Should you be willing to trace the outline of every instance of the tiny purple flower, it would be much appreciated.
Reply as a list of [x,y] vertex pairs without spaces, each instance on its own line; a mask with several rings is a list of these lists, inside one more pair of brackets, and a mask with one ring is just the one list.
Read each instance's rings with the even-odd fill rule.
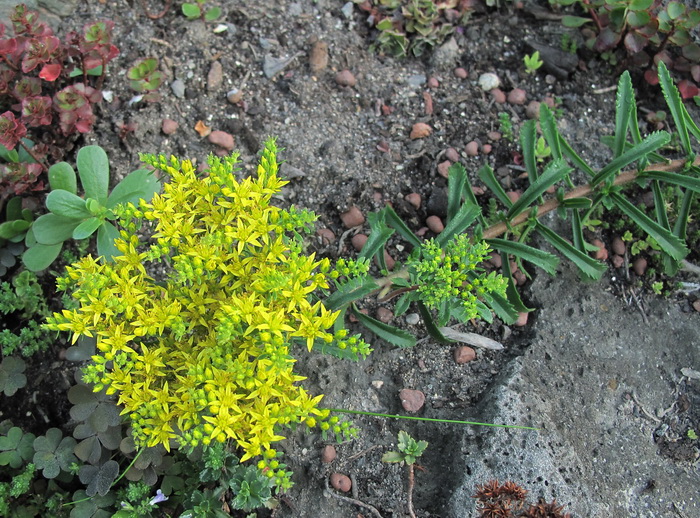
[[155,497],[150,500],[148,504],[152,506],[168,500],[168,497],[164,495],[161,489],[158,489]]

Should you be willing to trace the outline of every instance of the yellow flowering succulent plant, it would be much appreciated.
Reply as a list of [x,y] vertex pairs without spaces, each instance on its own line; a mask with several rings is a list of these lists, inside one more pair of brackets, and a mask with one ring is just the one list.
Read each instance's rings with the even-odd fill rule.
[[[315,296],[316,290],[327,290],[331,271],[330,261],[304,254],[298,230],[310,229],[315,216],[311,212],[270,206],[271,198],[286,182],[277,176],[276,143],[270,138],[260,158],[256,178],[236,179],[237,154],[224,158],[209,157],[208,170],[199,175],[190,161],[143,154],[141,160],[170,176],[161,194],[156,194],[150,202],[124,205],[118,209],[122,230],[115,244],[121,253],[112,264],[88,255],[69,268],[58,284],[78,301],[78,308],[53,314],[46,325],[51,329],[73,332],[73,343],[81,336],[96,336],[98,352],[84,371],[84,379],[100,390],[118,394],[118,402],[129,417],[136,442],[142,446],[188,447],[232,440],[244,451],[241,461],[262,455],[261,468],[280,481],[285,473],[275,473],[275,451],[271,445],[282,439],[280,428],[296,423],[322,424],[322,430],[339,428],[319,405],[322,396],[311,396],[298,383],[305,378],[294,373],[290,347],[296,342],[343,350],[352,357],[365,357],[371,349],[358,337],[347,337],[345,329],[332,330],[339,313],[328,310]],[[141,239],[143,225],[151,228],[151,239]]]

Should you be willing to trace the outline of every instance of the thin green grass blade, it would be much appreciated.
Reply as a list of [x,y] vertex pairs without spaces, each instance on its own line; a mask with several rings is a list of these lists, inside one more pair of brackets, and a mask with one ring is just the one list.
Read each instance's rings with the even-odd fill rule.
[[515,284],[510,266],[510,262],[507,253],[501,252],[502,267],[503,275],[507,278],[508,282],[506,293],[506,297],[509,302],[517,312],[530,312],[534,310],[529,308],[524,304],[516,287]]
[[628,128],[633,102],[633,95],[631,79],[628,71],[624,71],[620,78],[618,84],[616,100],[616,113],[615,130],[613,148],[614,158],[619,157],[624,151],[627,138]]
[[361,251],[358,257],[363,258],[372,259],[376,254],[380,254],[380,260],[383,260],[384,245],[395,231],[386,225],[382,216],[378,213],[369,213],[368,218],[371,231],[366,242]]
[[415,346],[417,340],[410,333],[384,323],[360,312],[354,305],[350,309],[359,322],[380,338],[400,348],[406,348]]
[[562,201],[560,206],[566,209],[589,209],[592,205],[592,201],[587,198],[570,198]]
[[690,116],[687,110],[683,104],[682,106],[686,125],[689,131],[695,138],[700,143],[700,129]]
[[535,147],[536,147],[536,122],[533,120],[528,120],[523,125],[520,131],[520,140],[523,156],[523,161],[530,183],[533,183],[537,180],[538,176]]
[[555,233],[550,229],[538,222],[535,229],[538,233],[568,259],[572,261],[585,277],[595,280],[599,280],[606,270],[606,265],[590,257],[573,246]]
[[585,238],[584,240],[582,225],[580,211],[578,210],[572,210],[572,235],[574,247],[581,251],[585,253]]
[[673,234],[679,238],[685,240],[687,229],[687,225],[694,196],[694,191],[686,191],[684,194],[676,221],[674,225]]
[[391,207],[387,206],[379,212],[383,217],[386,223],[393,228],[407,241],[414,247],[420,247],[422,243],[420,239],[414,234],[406,224]]
[[512,218],[525,210],[541,196],[548,188],[564,178],[573,170],[563,159],[558,159],[548,164],[542,175],[537,178],[511,207],[508,212],[508,218]]
[[640,143],[627,150],[621,155],[615,158],[607,165],[600,170],[593,178],[590,183],[593,186],[605,181],[616,174],[622,169],[631,163],[640,159],[664,145],[670,141],[670,135],[666,132],[662,131],[660,132],[655,132],[649,135]]
[[510,301],[505,297],[497,293],[491,292],[483,296],[485,302],[493,311],[498,317],[506,323],[511,324],[517,320],[518,316],[518,312]]
[[700,192],[700,178],[692,177],[688,175],[662,171],[644,171],[640,176],[640,178],[648,178],[656,181],[660,181],[680,186],[692,190],[696,192]]
[[624,198],[617,193],[611,193],[609,196],[618,208],[643,230],[656,240],[663,250],[676,260],[680,260],[687,256],[689,252],[683,240],[673,234],[651,219]]
[[556,121],[550,108],[545,103],[541,103],[540,108],[540,125],[544,137],[552,152],[552,156],[553,160],[560,160],[562,157],[562,153],[560,141],[560,136],[556,126]]
[[513,255],[521,259],[531,263],[552,275],[556,274],[556,269],[559,263],[559,259],[554,255],[550,253],[519,242],[515,242],[499,238],[486,239],[485,241],[491,248],[505,254]]
[[462,203],[462,195],[463,197],[467,176],[466,171],[462,165],[458,163],[454,163],[448,170],[448,195],[447,218],[448,222],[455,217]]
[[464,204],[455,215],[454,218],[449,221],[442,232],[438,236],[436,240],[440,246],[444,246],[454,235],[464,232],[474,221],[480,213],[480,207],[471,205]]
[[512,203],[496,178],[492,168],[486,164],[480,168],[478,172],[478,176],[493,193],[502,204],[508,208],[512,207]]
[[[655,163],[667,163],[671,160],[667,158],[658,153],[653,152],[648,154],[646,158],[647,158]],[[609,147],[612,151],[614,140],[613,136],[608,135],[600,137],[600,142]],[[625,142],[625,151],[633,148],[637,143]],[[639,168],[641,170],[641,164]],[[642,163],[640,160],[640,164]]]
[[686,115],[685,117],[684,107],[679,93],[671,78],[666,66],[663,61],[659,61],[658,66],[658,75],[660,83],[666,102],[675,124],[680,138],[681,145],[685,153],[689,156],[694,155],[691,146],[688,129]]
[[435,323],[432,315],[430,311],[423,302],[419,301],[418,300],[417,305],[427,331],[430,336],[434,339],[441,343],[454,343],[454,340],[449,339],[444,336]]
[[356,300],[363,298],[379,288],[376,282],[372,279],[368,278],[364,279],[353,279],[341,286],[341,288],[332,294],[324,301],[324,305],[331,310],[337,310]]

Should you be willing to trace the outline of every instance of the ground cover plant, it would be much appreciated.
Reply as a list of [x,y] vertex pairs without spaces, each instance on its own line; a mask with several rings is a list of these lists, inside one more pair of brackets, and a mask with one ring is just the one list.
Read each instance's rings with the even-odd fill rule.
[[[699,133],[662,67],[662,88],[668,99],[668,130],[642,139],[629,75],[619,81],[615,134],[607,139],[614,159],[599,167],[581,158],[556,127],[557,114],[542,107],[539,126],[532,121],[510,130],[521,145],[527,185],[518,203],[505,194],[493,169],[453,166],[448,177],[445,230],[423,237],[399,206],[368,215],[369,238],[355,259],[343,255],[335,261],[312,255],[314,227],[310,210],[276,208],[283,182],[270,180],[277,153],[269,142],[263,155],[261,176],[233,175],[247,198],[231,185],[235,158],[211,158],[206,166],[155,155],[145,157],[169,185],[169,190],[149,201],[149,194],[139,187],[129,206],[105,201],[107,194],[78,196],[77,184],[60,195],[72,202],[57,205],[55,195],[46,208],[74,211],[64,248],[71,253],[75,240],[99,227],[121,229],[113,262],[79,258],[61,262],[76,263],[62,277],[64,311],[54,318],[52,325],[84,335],[62,354],[70,361],[88,362],[67,389],[72,425],[25,429],[5,421],[0,429],[1,512],[64,516],[240,516],[273,505],[284,510],[290,483],[305,471],[287,454],[295,441],[327,440],[352,434],[354,426],[327,409],[297,370],[307,359],[305,348],[352,361],[370,350],[360,337],[345,333],[341,324],[355,318],[369,333],[374,349],[387,349],[385,342],[406,348],[418,343],[415,329],[389,324],[364,312],[378,300],[398,317],[417,310],[431,336],[444,344],[475,339],[458,330],[477,321],[514,322],[532,307],[516,289],[516,270],[531,272],[525,261],[553,273],[558,259],[528,238],[537,232],[581,269],[582,277],[601,277],[605,266],[590,257],[596,251],[590,236],[599,233],[609,205],[623,215],[637,254],[652,249],[658,271],[676,272],[689,250],[685,225],[696,199],[698,167],[692,149]],[[42,330],[45,341],[8,337],[0,369],[0,387],[9,403],[31,383],[32,358],[71,338]],[[36,282],[54,275],[24,272],[3,283],[2,297],[9,315],[42,322],[47,312]],[[7,232],[32,232],[43,209],[28,210],[9,202]],[[633,211],[625,202],[639,184],[650,189],[657,202],[653,209]],[[573,228],[570,233],[548,231],[541,218],[550,210],[566,215]],[[291,287],[264,304],[268,314],[284,317],[278,331],[271,330],[280,320],[249,310],[288,282]],[[400,241],[406,253],[397,267],[390,268],[384,250]],[[235,274],[221,266],[232,259],[237,269],[257,279],[251,286],[235,285]],[[226,216],[226,187],[247,210]],[[243,352],[228,358],[221,345],[240,335]],[[488,207],[471,186],[477,177],[490,189]],[[564,512],[556,503],[541,502],[528,513]],[[413,502],[409,488],[409,514],[426,515],[424,499]],[[490,254],[501,257],[502,276],[486,264]],[[244,243],[241,250],[227,242],[225,227]],[[308,315],[289,307],[306,303],[318,313]],[[397,453],[410,453],[413,444],[400,438]],[[143,184],[154,190],[154,175],[143,175]],[[225,226],[237,217],[241,220],[235,231]],[[571,185],[587,175],[588,183],[573,189]],[[417,491],[430,478],[419,475]],[[263,393],[262,404],[246,399]],[[432,448],[441,442],[426,433]],[[252,218],[260,223],[260,228],[244,224]],[[233,308],[228,299],[247,301]],[[206,231],[194,223],[206,220]],[[671,152],[676,161],[661,160]],[[21,146],[16,153],[30,159]]]

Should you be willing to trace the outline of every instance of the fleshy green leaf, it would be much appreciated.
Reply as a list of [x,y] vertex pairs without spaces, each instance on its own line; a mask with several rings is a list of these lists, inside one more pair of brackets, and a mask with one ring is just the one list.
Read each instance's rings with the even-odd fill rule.
[[440,246],[444,246],[452,237],[465,231],[474,221],[480,213],[481,210],[479,206],[464,204],[455,215],[454,218],[449,221],[442,232],[438,236],[436,240]]
[[532,183],[538,179],[538,172],[536,162],[536,154],[535,149],[537,137],[536,130],[536,122],[533,120],[528,120],[523,125],[520,131],[520,143],[523,155],[523,161],[530,183]]
[[48,175],[50,186],[52,190],[62,189],[73,194],[77,194],[77,181],[76,174],[72,166],[65,162],[59,162],[49,167]]
[[462,165],[458,163],[451,165],[448,171],[448,193],[447,216],[447,222],[454,218],[462,204],[462,199],[466,182],[466,171]]
[[86,239],[90,236],[103,224],[104,220],[96,217],[92,217],[87,219],[78,225],[73,231],[72,238],[76,240]]
[[414,234],[406,224],[391,207],[387,206],[380,211],[386,223],[393,228],[406,240],[414,247],[420,247],[422,243],[420,239]]
[[359,255],[360,258],[365,258],[370,259],[376,255],[374,254],[381,254],[383,257],[384,246],[394,232],[394,230],[388,227],[384,222],[380,214],[376,213],[370,213],[368,216],[368,221],[370,225],[371,231],[366,242],[363,247]]
[[493,193],[502,204],[503,204],[508,208],[512,207],[512,203],[496,178],[492,168],[486,164],[480,168],[478,172],[478,176]]
[[430,311],[423,302],[419,301],[418,300],[417,305],[421,314],[424,324],[428,333],[432,338],[441,343],[452,343],[455,341],[446,338],[435,323],[432,315]]
[[201,15],[201,10],[197,4],[191,3],[184,3],[182,6],[182,11],[185,16],[189,19],[198,19]]
[[556,121],[550,108],[545,103],[541,103],[540,108],[540,124],[543,135],[552,152],[552,157],[555,161],[562,158],[562,154],[559,133],[556,126]]
[[158,180],[152,172],[144,169],[139,169],[129,174],[118,184],[114,187],[107,200],[106,207],[110,209],[121,203],[131,203],[138,207],[139,200],[143,199],[148,202],[152,199],[153,195],[160,191],[160,184]]
[[105,205],[108,197],[109,177],[109,160],[105,151],[100,146],[92,145],[81,148],[78,152],[77,157],[77,166],[81,182],[86,198],[92,198],[98,201],[101,205]]
[[573,170],[563,159],[558,159],[548,164],[542,175],[535,180],[509,209],[508,217],[512,218],[529,207],[533,203],[551,186],[563,179]]
[[22,261],[28,270],[35,272],[41,271],[49,267],[57,258],[62,248],[63,243],[52,244],[54,245],[35,244],[27,249],[22,256]]
[[58,244],[72,237],[73,230],[80,224],[81,220],[77,219],[69,218],[50,213],[41,216],[35,221],[32,227],[33,234],[39,244],[52,245]]
[[573,262],[586,277],[596,280],[600,279],[606,269],[606,265],[590,257],[576,248],[545,226],[538,222],[535,227],[537,232],[566,257]]
[[58,216],[75,220],[79,220],[92,216],[86,205],[85,200],[74,194],[66,190],[58,189],[49,193],[46,200],[46,205],[47,209]]
[[410,333],[384,323],[369,316],[361,312],[353,305],[351,309],[353,313],[360,323],[366,327],[380,338],[392,344],[402,348],[413,347],[416,343],[416,339]]
[[528,307],[524,304],[516,287],[515,284],[510,266],[510,261],[507,254],[505,252],[501,252],[502,265],[503,275],[508,279],[508,283],[506,291],[506,298],[516,312],[530,312],[534,310]]
[[218,7],[212,7],[206,11],[204,19],[206,20],[204,21],[212,21],[220,17],[221,15],[221,9]]
[[521,259],[529,262],[541,268],[551,275],[554,275],[559,262],[559,259],[554,255],[547,252],[527,245],[523,243],[515,242],[498,238],[494,238],[485,240],[490,247],[498,251],[509,255],[513,255]]
[[119,238],[119,232],[115,226],[108,221],[103,221],[103,224],[99,227],[97,235],[97,248],[99,256],[103,257],[105,261],[112,262],[114,257],[121,255],[121,253],[115,246],[114,241]]
[[623,168],[635,161],[639,160],[669,142],[671,136],[666,132],[655,132],[646,137],[642,142],[632,147],[626,151],[620,156],[614,159],[594,176],[590,183],[593,186],[605,181],[610,177],[616,174]]
[[623,197],[616,193],[611,193],[610,196],[615,205],[631,219],[636,224],[646,232],[660,245],[663,250],[676,260],[680,260],[687,256],[689,252],[683,240],[672,234],[671,232],[652,220]]
[[576,28],[581,26],[589,22],[592,22],[592,19],[588,18],[581,17],[568,15],[564,15],[562,19],[562,24],[566,27],[572,28]]

